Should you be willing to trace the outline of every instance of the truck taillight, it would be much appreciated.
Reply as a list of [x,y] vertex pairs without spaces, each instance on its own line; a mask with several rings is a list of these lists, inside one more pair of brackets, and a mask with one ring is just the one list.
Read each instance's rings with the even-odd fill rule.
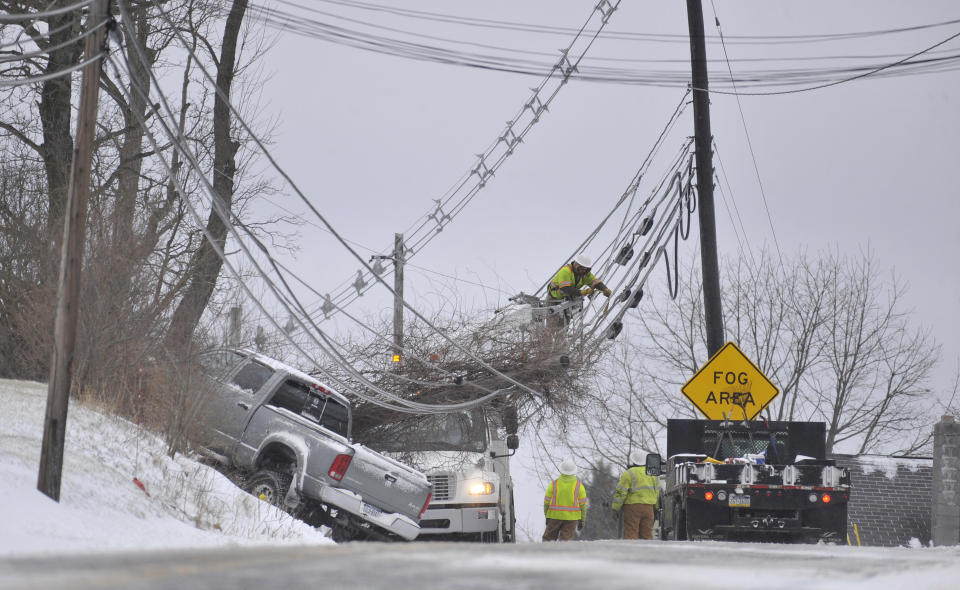
[[706,491],[704,495],[705,500],[709,501],[713,500],[715,494],[711,491]]
[[821,499],[823,503],[829,503],[831,500],[830,494],[824,493]]
[[337,481],[341,481],[352,460],[352,456],[347,454],[338,454],[332,463],[328,473],[330,477]]
[[432,493],[428,493],[425,503],[424,503],[418,516],[418,519],[422,518],[422,517],[428,506],[432,498]]

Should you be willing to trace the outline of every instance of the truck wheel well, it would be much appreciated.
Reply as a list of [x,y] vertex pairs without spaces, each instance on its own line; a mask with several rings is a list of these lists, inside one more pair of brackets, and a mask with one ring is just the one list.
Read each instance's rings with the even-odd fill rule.
[[256,465],[258,469],[262,468],[269,469],[283,473],[294,473],[297,465],[297,458],[295,452],[286,445],[279,443],[272,443],[265,447],[258,458]]

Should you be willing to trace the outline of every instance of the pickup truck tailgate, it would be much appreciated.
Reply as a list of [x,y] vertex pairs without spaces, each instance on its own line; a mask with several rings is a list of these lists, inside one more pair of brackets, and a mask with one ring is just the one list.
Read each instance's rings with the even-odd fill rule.
[[347,487],[360,493],[365,503],[370,504],[387,512],[393,512],[405,515],[416,522],[431,490],[431,486],[423,474],[405,465],[358,444],[354,444],[355,454],[342,481]]

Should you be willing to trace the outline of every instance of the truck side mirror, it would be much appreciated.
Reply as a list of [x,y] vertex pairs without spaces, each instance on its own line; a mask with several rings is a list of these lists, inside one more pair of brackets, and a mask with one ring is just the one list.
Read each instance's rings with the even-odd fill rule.
[[507,436],[506,442],[508,450],[515,450],[519,448],[519,438],[517,434],[511,434]]
[[659,476],[663,473],[665,466],[659,454],[655,453],[649,453],[646,458],[645,465],[645,471],[647,475],[654,476]]

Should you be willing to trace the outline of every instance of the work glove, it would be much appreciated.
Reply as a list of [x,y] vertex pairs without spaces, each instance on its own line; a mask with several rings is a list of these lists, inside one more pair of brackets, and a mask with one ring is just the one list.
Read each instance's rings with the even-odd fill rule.
[[603,288],[601,291],[605,296],[609,298],[611,295],[611,289],[610,289],[607,287],[603,287]]
[[580,291],[580,295],[584,297],[586,297],[594,294],[595,290],[591,287],[583,287]]
[[585,523],[585,521],[584,520],[580,520],[579,522],[578,520],[577,531],[582,531],[584,527]]

